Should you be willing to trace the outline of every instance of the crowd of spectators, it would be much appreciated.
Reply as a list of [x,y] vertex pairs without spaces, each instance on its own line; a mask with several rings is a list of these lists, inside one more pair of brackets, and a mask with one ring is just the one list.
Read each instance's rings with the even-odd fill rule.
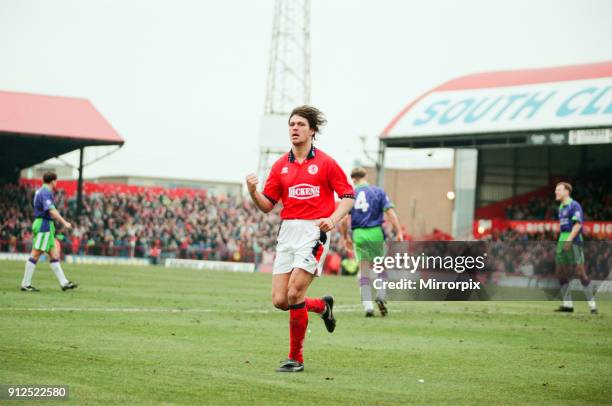
[[[172,197],[165,193],[146,192],[137,194],[129,193],[108,194],[104,193],[84,194],[82,213],[77,215],[76,198],[66,196],[61,189],[54,193],[56,206],[62,215],[73,224],[73,231],[58,229],[56,233],[63,236],[63,253],[131,257],[150,257],[156,260],[167,257],[229,261],[260,261],[264,254],[273,252],[280,221],[278,208],[268,214],[261,213],[249,200],[232,197],[208,196],[204,193],[191,194],[180,197]],[[5,185],[0,187],[0,251],[29,252],[31,245],[32,203],[35,187],[20,185]],[[334,232],[331,239],[333,250],[337,252],[342,250],[339,233]]]
[[[521,233],[515,230],[508,229],[501,232],[495,232],[484,240],[489,244],[492,269],[503,272],[532,277],[540,277],[553,276],[555,272],[555,256],[557,248],[557,234],[551,231],[531,233]],[[583,249],[586,261],[587,273],[594,279],[606,279],[610,271],[612,263],[612,245],[607,241],[599,239],[604,237],[592,235],[584,235]]]
[[[179,258],[253,262],[260,263],[273,258],[276,237],[280,223],[279,208],[268,214],[261,213],[248,199],[218,197],[199,193],[173,197],[167,193],[146,191],[142,193],[85,193],[81,214],[77,215],[76,199],[65,195],[61,189],[54,193],[57,208],[74,225],[71,231],[59,229],[58,233],[63,237],[63,250],[65,254],[98,255],[149,258],[155,262],[167,258]],[[556,240],[557,236],[554,232],[522,233],[510,229],[487,236],[488,241],[500,243],[504,250],[495,254],[495,268],[506,272],[549,276],[554,269],[554,250],[543,246]],[[29,252],[31,245],[32,201],[35,190],[34,186],[9,184],[0,186],[0,252]],[[342,261],[353,256],[343,246],[338,232],[332,232],[328,267],[340,270]],[[609,244],[605,244],[606,250],[596,253],[596,245],[590,245],[598,262],[610,264]],[[604,202],[602,210],[595,213],[606,213],[607,219],[612,218],[609,207]],[[594,184],[589,196],[598,196],[603,192]],[[391,229],[386,229],[387,234],[391,236]],[[594,197],[582,201],[591,202]],[[592,202],[591,208],[599,206]],[[533,213],[542,213],[534,208]],[[587,235],[587,240],[595,237]]]
[[25,187],[9,184],[0,186],[0,251],[11,252],[22,251],[23,243],[31,239],[32,210],[33,191]]

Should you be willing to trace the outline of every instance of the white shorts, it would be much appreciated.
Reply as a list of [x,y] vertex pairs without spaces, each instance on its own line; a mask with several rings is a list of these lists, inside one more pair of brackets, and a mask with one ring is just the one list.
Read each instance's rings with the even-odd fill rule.
[[282,274],[291,272],[293,268],[301,268],[316,276],[320,276],[322,272],[325,258],[329,248],[329,233],[322,232],[315,224],[316,220],[283,220],[279,232],[275,259],[273,269],[273,274]]

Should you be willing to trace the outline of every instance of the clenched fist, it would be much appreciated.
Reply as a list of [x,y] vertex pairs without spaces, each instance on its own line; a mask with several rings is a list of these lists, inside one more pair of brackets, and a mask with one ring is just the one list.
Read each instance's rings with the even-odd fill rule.
[[246,181],[247,188],[249,192],[250,193],[255,193],[258,182],[258,179],[256,175],[252,173],[248,175],[247,174]]

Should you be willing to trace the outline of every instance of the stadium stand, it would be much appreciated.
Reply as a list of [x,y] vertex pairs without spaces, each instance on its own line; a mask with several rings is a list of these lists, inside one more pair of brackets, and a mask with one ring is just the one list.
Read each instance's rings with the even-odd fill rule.
[[594,171],[581,176],[568,177],[552,176],[550,184],[529,193],[521,195],[477,209],[476,217],[494,217],[501,214],[507,219],[514,220],[556,220],[558,205],[554,200],[554,188],[557,182],[563,181],[572,183],[574,190],[571,196],[581,204],[587,221],[604,221],[612,219],[612,180],[609,175],[608,169],[600,171]]
[[[114,184],[84,183],[83,213],[76,215],[76,181],[60,181],[55,195],[58,208],[75,226],[71,233],[63,236],[63,253],[67,254],[146,258],[156,263],[166,258],[176,258],[254,262],[258,265],[273,258],[275,239],[280,222],[277,208],[272,214],[264,214],[257,210],[249,200],[207,195],[205,191],[193,189],[166,189],[158,187],[143,187]],[[41,181],[22,179],[19,183],[0,186],[0,252],[29,252],[31,245],[32,198]],[[575,198],[585,203],[586,211],[610,219],[610,196],[604,194],[610,189],[603,178],[572,179],[580,185]],[[555,259],[536,250],[526,250],[531,252],[529,266],[524,253],[504,253],[499,260],[508,273],[532,273],[537,276],[549,275]],[[527,218],[555,219],[557,207],[548,198],[532,197],[524,203],[507,204],[506,210]],[[558,236],[554,230],[530,232],[522,232],[508,228],[494,231],[481,239],[506,242],[555,241]],[[332,233],[330,250],[325,267],[328,273],[341,273],[341,260],[352,257],[342,246],[339,232]],[[434,231],[419,240],[449,240],[449,235]],[[605,239],[605,236],[586,233],[586,240]],[[392,229],[385,227],[387,235],[392,236]]]
[[[508,229],[500,232],[494,232],[483,239],[490,241],[502,243],[493,246],[493,251],[491,257],[494,261],[493,268],[501,272],[506,272],[507,274],[522,275],[536,278],[553,276],[555,268],[555,247],[558,236],[556,232],[548,231],[529,233]],[[585,256],[589,259],[586,263],[588,273],[592,279],[603,280],[607,278],[609,273],[609,262],[612,255],[612,250],[609,244],[596,243],[605,240],[604,236],[588,233],[585,237]]]
[[[255,260],[255,255],[272,248],[277,227],[280,221],[277,214],[266,216],[259,212],[248,201],[240,202],[236,198],[213,197],[197,190],[165,190],[161,188],[142,188],[108,184],[86,184],[84,199],[84,210],[80,216],[76,217],[76,201],[73,187],[61,188],[55,194],[58,208],[75,226],[73,232],[65,236],[64,253],[132,257],[156,257],[155,252],[159,251],[163,257],[243,261]],[[34,182],[22,182],[18,185],[5,185],[0,188],[0,251],[25,252],[30,250],[31,203],[36,186]]]
[[[76,181],[59,181],[55,196],[58,208],[75,227],[71,233],[63,236],[63,253],[68,254],[150,258],[154,263],[166,258],[177,258],[253,262],[258,264],[273,256],[275,241],[280,221],[278,208],[271,214],[263,214],[248,200],[218,196],[208,196],[205,191],[194,189],[166,189],[158,187],[142,187],[119,184],[84,183],[83,212],[77,217],[76,202]],[[0,252],[29,252],[31,245],[32,200],[36,188],[40,186],[40,181],[22,179],[19,184],[6,184],[0,187]],[[342,246],[339,233],[332,233],[330,253],[326,262],[326,269],[331,273],[339,273],[341,259],[349,256]]]

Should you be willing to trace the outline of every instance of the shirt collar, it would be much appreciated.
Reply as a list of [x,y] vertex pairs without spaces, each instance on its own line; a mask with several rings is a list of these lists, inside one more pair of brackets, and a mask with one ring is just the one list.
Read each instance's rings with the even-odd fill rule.
[[560,208],[562,208],[570,205],[573,201],[573,200],[574,199],[570,198],[567,204],[565,204],[561,203],[559,207]]
[[[306,160],[309,160],[314,158],[315,156],[315,148],[313,144],[306,158]],[[288,159],[291,163],[295,162],[295,156],[292,150],[292,148],[289,152]]]
[[369,186],[370,185],[366,182],[365,182],[363,183],[362,183],[358,185],[355,186],[355,188],[361,188]]

